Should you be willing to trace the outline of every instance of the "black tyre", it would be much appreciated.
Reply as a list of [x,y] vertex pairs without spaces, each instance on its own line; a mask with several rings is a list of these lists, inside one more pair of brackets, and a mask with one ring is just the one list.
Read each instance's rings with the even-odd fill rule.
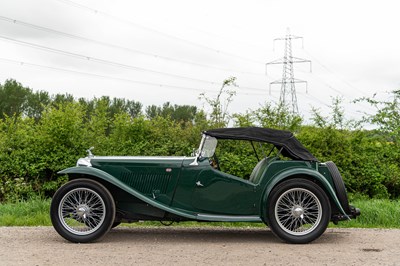
[[335,186],[336,194],[341,205],[346,213],[351,213],[351,212],[348,200],[347,193],[343,179],[337,167],[334,162],[330,161],[329,161],[325,163],[329,171],[330,172]]
[[272,190],[268,200],[267,221],[270,228],[275,235],[284,241],[295,244],[303,244],[308,243],[318,238],[326,229],[330,220],[331,214],[331,208],[329,200],[324,191],[315,183],[305,179],[300,178],[296,178],[281,183]]
[[114,228],[120,225],[122,223],[120,222],[113,222],[112,226],[110,227],[113,228]]
[[113,224],[115,216],[115,204],[112,196],[108,190],[101,184],[93,180],[87,179],[77,179],[69,182],[60,188],[53,196],[50,209],[50,214],[52,223],[56,231],[64,238],[72,242],[82,243],[91,242],[99,239],[107,233]]

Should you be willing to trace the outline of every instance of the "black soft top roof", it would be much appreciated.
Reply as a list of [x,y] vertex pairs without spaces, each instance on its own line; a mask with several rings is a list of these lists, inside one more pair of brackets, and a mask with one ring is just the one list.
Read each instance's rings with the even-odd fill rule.
[[292,133],[288,131],[272,129],[268,128],[250,127],[246,127],[244,128],[223,128],[208,130],[203,132],[204,134],[220,139],[247,140],[252,141],[265,142],[273,144],[276,148],[280,149],[283,148],[281,153],[285,156],[295,160],[318,161],[296,138]]

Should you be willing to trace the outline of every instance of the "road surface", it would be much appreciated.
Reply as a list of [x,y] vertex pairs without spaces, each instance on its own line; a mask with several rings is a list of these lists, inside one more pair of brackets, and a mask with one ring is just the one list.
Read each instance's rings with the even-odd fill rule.
[[307,245],[291,245],[280,242],[267,228],[260,228],[182,227],[127,227],[121,226],[111,230],[107,235],[98,242],[89,244],[73,244],[60,237],[52,227],[0,227],[0,265],[155,265],[308,265],[400,265],[400,230],[358,229],[329,229],[317,240]]

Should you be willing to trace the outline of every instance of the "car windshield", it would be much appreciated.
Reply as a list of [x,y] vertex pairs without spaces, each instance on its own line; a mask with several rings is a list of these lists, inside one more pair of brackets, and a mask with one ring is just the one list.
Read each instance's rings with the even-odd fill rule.
[[213,156],[214,155],[217,144],[217,139],[213,137],[209,136],[206,135],[205,137],[203,146],[201,152],[201,156],[204,157],[209,158]]

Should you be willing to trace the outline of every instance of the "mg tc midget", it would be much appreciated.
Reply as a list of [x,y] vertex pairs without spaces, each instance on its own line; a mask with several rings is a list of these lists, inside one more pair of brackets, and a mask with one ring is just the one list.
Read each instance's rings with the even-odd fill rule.
[[[189,221],[236,222],[257,222],[266,224],[277,237],[288,243],[308,243],[320,237],[326,229],[330,221],[335,222],[356,218],[361,212],[349,204],[344,183],[337,167],[332,161],[320,162],[301,144],[291,132],[265,128],[249,127],[247,128],[223,128],[204,131],[198,150],[188,157],[93,156],[90,150],[88,157],[79,159],[76,166],[60,171],[59,174],[68,175],[69,181],[54,194],[51,204],[50,213],[52,223],[56,231],[67,240],[80,243],[98,240],[112,228],[123,222],[148,221],[174,222]],[[216,149],[219,142],[243,141],[249,144],[254,157],[254,168],[247,178],[239,177],[222,170],[218,164],[224,158],[217,158]],[[244,163],[238,160],[237,164]]]

